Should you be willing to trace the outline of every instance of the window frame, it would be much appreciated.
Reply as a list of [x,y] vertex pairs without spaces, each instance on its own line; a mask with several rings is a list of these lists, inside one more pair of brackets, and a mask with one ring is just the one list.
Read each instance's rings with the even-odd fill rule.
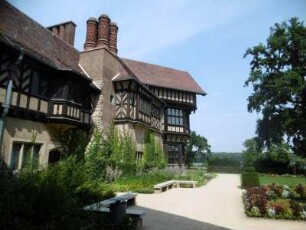
[[[27,155],[30,149],[30,157],[31,163],[32,165],[36,164],[38,166],[40,165],[41,151],[43,144],[41,143],[33,143],[29,141],[21,141],[13,140],[12,143],[10,154],[9,163],[9,169],[12,171],[17,171],[25,167],[25,163],[28,156]],[[20,146],[17,151],[18,152],[13,153],[14,150],[16,145],[20,145]],[[13,162],[14,158],[18,160]],[[13,155],[15,155],[18,157],[13,157]]]
[[168,109],[167,107],[167,124],[173,126],[179,126],[183,127],[184,125],[185,116],[185,112],[182,110],[184,109],[174,108],[169,107]]
[[168,145],[168,164],[178,164],[180,160],[179,147],[174,145]]

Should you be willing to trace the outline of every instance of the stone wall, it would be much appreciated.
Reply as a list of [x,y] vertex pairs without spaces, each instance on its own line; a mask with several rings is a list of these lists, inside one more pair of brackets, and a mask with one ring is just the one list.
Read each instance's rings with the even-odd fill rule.
[[[5,162],[9,165],[10,163],[10,154],[12,150],[13,142],[31,143],[34,134],[36,136],[35,141],[36,144],[41,144],[39,155],[39,164],[45,167],[48,163],[49,152],[54,149],[60,148],[60,143],[56,141],[52,135],[59,125],[53,124],[46,124],[18,118],[7,117],[5,121],[5,125],[3,143],[3,153]],[[67,129],[68,127],[62,127]],[[65,126],[64,124],[60,126]]]
[[85,51],[80,54],[80,64],[99,87],[100,87],[102,91],[99,97],[98,103],[92,116],[93,123],[100,131],[107,132],[107,131],[112,123],[115,115],[115,103],[111,101],[111,97],[115,95],[112,79],[118,72],[119,64],[117,60],[106,49],[100,48],[87,51]]

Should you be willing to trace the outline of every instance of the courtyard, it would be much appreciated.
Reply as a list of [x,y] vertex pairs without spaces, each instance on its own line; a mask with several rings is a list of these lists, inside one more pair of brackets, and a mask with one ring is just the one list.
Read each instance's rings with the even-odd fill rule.
[[159,194],[138,194],[137,199],[137,207],[146,210],[146,215],[144,219],[144,230],[156,229],[166,230],[177,229],[196,229],[219,230],[225,229],[246,230],[269,230],[273,229],[284,230],[299,230],[306,229],[306,223],[302,221],[274,220],[259,218],[250,218],[245,215],[242,200],[242,189],[240,189],[240,174],[218,174],[218,176],[202,187],[192,189],[186,188],[172,189],[166,192]]

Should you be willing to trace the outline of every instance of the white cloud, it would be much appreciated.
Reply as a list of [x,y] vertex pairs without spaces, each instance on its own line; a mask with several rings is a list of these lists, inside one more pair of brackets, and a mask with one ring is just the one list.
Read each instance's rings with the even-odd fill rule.
[[140,59],[152,53],[155,53],[166,47],[182,42],[203,31],[209,30],[227,24],[245,14],[249,9],[246,3],[235,1],[201,1],[197,0],[191,1],[184,0],[180,1],[166,1],[161,0],[157,1],[142,1],[131,4],[126,3],[127,7],[123,13],[118,17],[120,33],[119,34],[119,45],[120,55]]

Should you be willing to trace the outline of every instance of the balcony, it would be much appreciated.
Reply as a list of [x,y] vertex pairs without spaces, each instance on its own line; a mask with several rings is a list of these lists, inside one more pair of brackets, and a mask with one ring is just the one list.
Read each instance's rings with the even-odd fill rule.
[[84,109],[80,104],[60,99],[52,99],[49,101],[47,118],[56,121],[65,121],[76,122],[85,124],[89,124],[91,123],[89,111]]

